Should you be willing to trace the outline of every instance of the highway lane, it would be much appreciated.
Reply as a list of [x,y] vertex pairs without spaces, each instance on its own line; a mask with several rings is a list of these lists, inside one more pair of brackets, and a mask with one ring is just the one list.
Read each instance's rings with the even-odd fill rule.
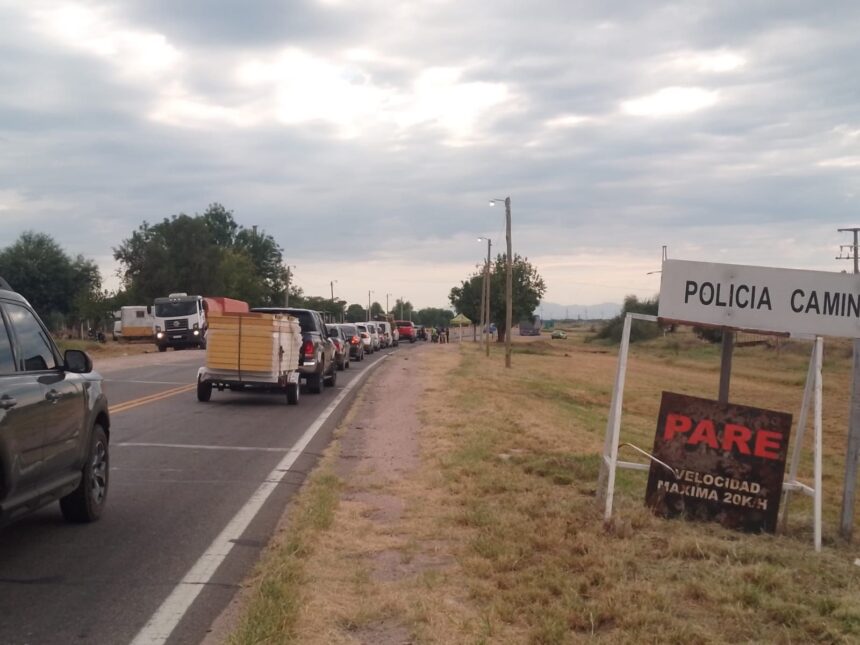
[[[287,406],[283,394],[214,392],[211,403],[199,404],[193,389],[129,408],[130,402],[192,383],[204,353],[189,351],[139,357],[101,367],[112,408],[123,410],[112,415],[110,496],[105,516],[92,526],[65,525],[55,504],[0,531],[0,643],[129,643],[204,551],[245,503],[298,439],[342,389],[382,358],[390,349],[338,373],[338,386],[319,395],[303,394],[298,406]],[[231,598],[270,537],[285,506],[327,443],[341,409],[312,441],[280,483],[171,635],[170,643],[196,643]]]

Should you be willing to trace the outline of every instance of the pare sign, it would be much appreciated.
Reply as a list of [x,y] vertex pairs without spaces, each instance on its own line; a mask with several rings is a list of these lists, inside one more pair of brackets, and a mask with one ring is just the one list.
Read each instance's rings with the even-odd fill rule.
[[654,457],[667,465],[651,462],[645,503],[661,516],[716,521],[728,527],[752,531],[775,531],[792,419],[790,414],[665,392],[662,398],[653,452]]

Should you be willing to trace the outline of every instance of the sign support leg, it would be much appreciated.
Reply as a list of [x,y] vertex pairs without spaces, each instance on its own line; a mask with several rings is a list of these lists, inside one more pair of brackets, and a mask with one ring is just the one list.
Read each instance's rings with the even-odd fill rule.
[[[814,344],[810,359],[802,402],[796,430],[791,460],[789,468],[788,483],[792,484],[796,483],[801,451],[806,429],[809,406],[812,399],[812,394],[815,377],[816,344]],[[785,489],[783,497],[783,504],[781,528],[784,533],[787,528],[788,514],[788,507],[791,493],[791,489]]]
[[735,337],[735,332],[724,328],[722,331],[721,373],[720,372],[719,394],[718,399],[720,403],[727,404],[729,399],[729,394],[733,353]]
[[598,496],[603,495],[605,503],[604,512],[604,520],[608,521],[611,517],[614,494],[615,478],[617,466],[617,458],[624,387],[629,346],[630,331],[632,319],[629,313],[625,318],[612,401],[607,426],[604,449],[598,486]]
[[858,477],[858,462],[860,462],[860,340],[855,339],[853,345],[853,372],[849,430],[848,437],[841,512],[840,519],[839,534],[845,539],[850,541],[853,533],[856,488]]
[[815,397],[814,416],[815,438],[814,469],[814,540],[816,553],[821,551],[822,533],[822,368],[823,340],[820,336],[815,339]]

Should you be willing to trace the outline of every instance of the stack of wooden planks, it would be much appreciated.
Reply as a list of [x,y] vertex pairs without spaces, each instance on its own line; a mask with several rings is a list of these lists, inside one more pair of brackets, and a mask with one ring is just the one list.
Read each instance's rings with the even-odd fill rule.
[[211,312],[208,319],[206,368],[210,370],[237,372],[242,377],[265,376],[276,377],[297,369],[302,336],[297,319],[289,315],[258,313],[221,313]]

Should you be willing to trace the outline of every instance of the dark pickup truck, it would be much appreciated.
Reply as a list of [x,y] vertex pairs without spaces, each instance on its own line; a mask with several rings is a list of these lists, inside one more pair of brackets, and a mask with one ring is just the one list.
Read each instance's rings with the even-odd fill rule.
[[332,387],[336,385],[337,374],[334,343],[330,339],[324,322],[319,312],[307,309],[284,307],[263,307],[251,309],[252,312],[285,314],[290,315],[298,319],[302,334],[302,344],[299,356],[299,369],[300,377],[305,383],[309,392],[314,393],[320,393],[325,383]]

